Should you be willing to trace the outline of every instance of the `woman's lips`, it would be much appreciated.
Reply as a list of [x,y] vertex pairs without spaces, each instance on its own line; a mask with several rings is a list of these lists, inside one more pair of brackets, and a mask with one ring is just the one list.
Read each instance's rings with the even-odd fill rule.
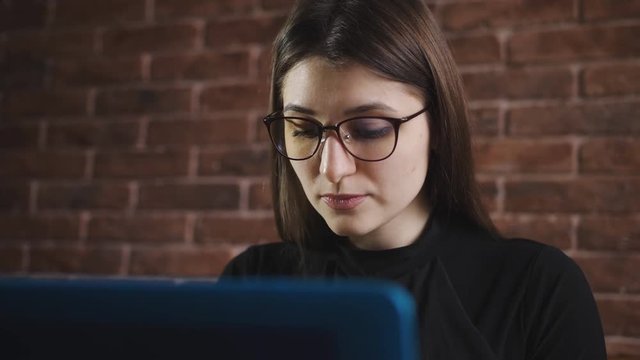
[[341,195],[333,194],[326,194],[321,196],[321,199],[331,208],[337,210],[348,210],[352,209],[356,207],[366,199],[366,195],[357,195],[345,194]]

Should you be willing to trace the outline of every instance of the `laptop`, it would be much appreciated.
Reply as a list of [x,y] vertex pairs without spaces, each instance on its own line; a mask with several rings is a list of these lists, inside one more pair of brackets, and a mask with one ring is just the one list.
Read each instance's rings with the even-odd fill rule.
[[45,279],[6,277],[0,279],[0,358],[13,359],[279,359],[417,360],[418,356],[417,326],[413,299],[404,289],[392,283],[370,280],[335,280],[331,281],[272,279],[197,281],[86,278],[80,279]]

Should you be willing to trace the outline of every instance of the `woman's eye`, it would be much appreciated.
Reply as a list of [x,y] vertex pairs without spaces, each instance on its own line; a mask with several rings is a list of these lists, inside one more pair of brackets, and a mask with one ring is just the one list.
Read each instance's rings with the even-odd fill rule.
[[287,119],[286,126],[288,128],[287,132],[291,137],[298,138],[317,138],[319,132],[318,128],[311,123],[307,121],[295,119]]
[[350,128],[348,133],[350,138],[354,140],[373,140],[385,137],[393,133],[393,129],[392,126],[386,125],[384,126],[359,126]]
[[294,129],[291,136],[296,137],[313,138],[317,138],[317,133],[318,132],[313,129]]
[[355,134],[357,138],[358,137],[365,139],[372,139],[381,138],[385,136],[389,133],[391,129],[387,127],[384,128],[374,129],[369,129],[363,130]]
[[293,137],[314,139],[318,137],[319,132],[317,128],[309,124],[296,124],[291,130],[291,134]]

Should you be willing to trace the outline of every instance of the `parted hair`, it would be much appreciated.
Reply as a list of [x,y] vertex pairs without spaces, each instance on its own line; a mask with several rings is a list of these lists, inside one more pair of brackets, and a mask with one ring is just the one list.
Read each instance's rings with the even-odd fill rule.
[[[461,80],[448,46],[426,4],[421,0],[298,0],[273,45],[271,92],[271,112],[283,110],[282,86],[287,73],[298,63],[312,56],[321,57],[336,65],[355,63],[365,66],[383,77],[411,85],[423,92],[429,115],[430,143],[428,172],[423,193],[433,216],[465,221],[496,234],[495,227],[482,205],[474,173],[468,121],[468,110]],[[337,237],[309,202],[289,161],[272,149],[272,161],[271,186],[276,225],[283,241],[296,243],[302,246],[322,246],[322,242]]]

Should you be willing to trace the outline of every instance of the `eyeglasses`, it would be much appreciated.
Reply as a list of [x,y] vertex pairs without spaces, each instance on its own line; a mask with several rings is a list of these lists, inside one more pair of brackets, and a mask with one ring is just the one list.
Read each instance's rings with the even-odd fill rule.
[[326,139],[326,131],[332,130],[336,132],[338,139],[348,153],[360,160],[367,161],[381,161],[391,156],[397,144],[400,125],[414,118],[427,111],[427,107],[409,116],[400,118],[363,116],[351,118],[341,121],[334,125],[325,126],[317,120],[308,118],[283,116],[281,112],[275,112],[265,117],[263,121],[266,126],[273,144],[280,155],[291,160],[305,160],[311,158],[318,150],[320,146]]

